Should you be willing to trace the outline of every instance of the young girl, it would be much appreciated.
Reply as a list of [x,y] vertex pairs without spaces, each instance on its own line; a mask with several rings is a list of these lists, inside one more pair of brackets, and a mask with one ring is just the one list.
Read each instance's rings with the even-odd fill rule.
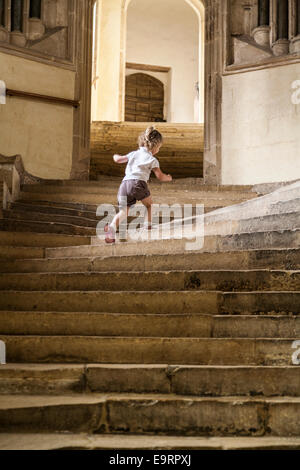
[[120,223],[128,215],[130,208],[136,204],[136,201],[141,201],[143,205],[147,208],[147,225],[149,229],[151,228],[152,212],[152,207],[153,201],[147,184],[152,170],[159,181],[168,182],[172,181],[172,177],[163,173],[160,169],[159,161],[154,157],[159,151],[163,141],[162,135],[153,127],[149,127],[139,138],[139,150],[132,152],[125,156],[114,155],[113,159],[118,164],[127,163],[125,175],[118,192],[118,201],[120,210],[113,220],[111,224],[105,226],[105,239],[106,243],[115,243],[115,234]]

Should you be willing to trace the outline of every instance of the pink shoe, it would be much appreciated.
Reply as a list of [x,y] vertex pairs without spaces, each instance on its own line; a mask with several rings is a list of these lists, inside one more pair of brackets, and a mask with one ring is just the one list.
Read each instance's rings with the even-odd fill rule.
[[104,228],[105,233],[106,233],[105,237],[105,241],[108,245],[109,244],[115,243],[115,230],[109,224],[105,224],[107,225]]

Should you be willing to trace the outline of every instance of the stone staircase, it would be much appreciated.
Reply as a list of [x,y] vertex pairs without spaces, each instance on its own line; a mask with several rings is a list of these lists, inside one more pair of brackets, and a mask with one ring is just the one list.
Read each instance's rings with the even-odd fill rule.
[[171,222],[173,230],[168,240],[152,240],[148,233],[135,240],[128,235],[127,244],[118,239],[115,246],[108,246],[96,236],[96,208],[101,202],[114,203],[118,180],[102,177],[97,183],[57,182],[23,186],[19,199],[4,210],[0,235],[0,338],[7,346],[7,365],[0,367],[0,448],[83,449],[300,449],[300,381],[299,366],[292,363],[293,342],[300,339],[300,251],[299,218],[300,182],[284,186],[269,194],[261,195],[250,187],[207,187],[192,179],[161,185],[152,181],[151,190],[156,203],[204,203],[204,214],[198,217],[194,213],[190,225],[191,234],[200,218],[204,228],[204,244],[196,251],[186,249],[187,239],[177,239],[177,231],[183,222],[178,215]]
[[204,126],[200,124],[180,124],[158,123],[144,123],[124,122],[120,123],[110,122],[93,122],[91,126],[91,158],[90,173],[91,179],[97,179],[99,175],[110,175],[121,176],[124,172],[124,165],[118,165],[114,163],[112,158],[115,153],[125,155],[138,148],[137,141],[140,134],[150,125],[154,125],[162,134],[164,138],[164,143],[157,157],[160,161],[161,167],[164,172],[172,174],[173,178],[203,177]]

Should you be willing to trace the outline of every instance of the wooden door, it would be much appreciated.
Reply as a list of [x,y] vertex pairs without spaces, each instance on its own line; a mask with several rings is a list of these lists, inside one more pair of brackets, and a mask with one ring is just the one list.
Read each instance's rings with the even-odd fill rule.
[[147,122],[162,121],[163,119],[164,105],[164,86],[162,82],[155,78],[149,75],[141,73],[136,73],[126,77],[125,111],[125,121],[138,122]]

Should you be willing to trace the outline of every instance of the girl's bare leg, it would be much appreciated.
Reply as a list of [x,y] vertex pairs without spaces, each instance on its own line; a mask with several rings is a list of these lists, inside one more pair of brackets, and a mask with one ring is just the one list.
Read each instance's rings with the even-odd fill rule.
[[130,207],[128,207],[125,209],[122,208],[116,215],[110,225],[116,231],[122,221],[126,217],[128,217],[128,212],[129,214]]
[[144,206],[146,207],[147,211],[147,221],[148,227],[151,227],[152,221],[152,209],[153,201],[151,196],[148,196],[150,197],[144,199],[141,201]]

